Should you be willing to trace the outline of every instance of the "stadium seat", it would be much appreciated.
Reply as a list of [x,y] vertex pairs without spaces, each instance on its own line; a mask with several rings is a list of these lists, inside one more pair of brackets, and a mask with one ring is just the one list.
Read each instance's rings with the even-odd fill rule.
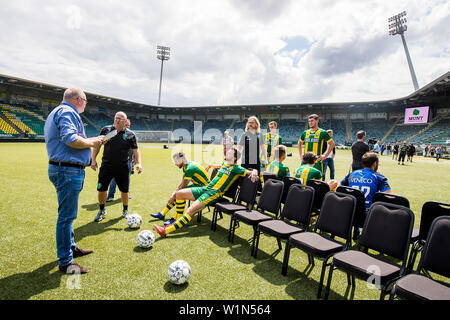
[[290,187],[285,205],[279,219],[266,221],[259,223],[257,227],[254,256],[256,259],[259,245],[260,234],[262,233],[266,235],[272,236],[277,238],[278,245],[280,250],[282,249],[280,240],[288,240],[290,235],[297,233],[306,231],[308,228],[311,215],[312,204],[314,199],[314,188],[306,186],[295,184]]
[[267,213],[277,214],[281,203],[281,198],[284,185],[282,181],[274,180],[268,180],[263,188],[261,196],[258,202],[256,210],[243,210],[237,211],[233,214],[230,226],[230,240],[233,241],[236,227],[238,222],[242,222],[253,227],[254,232],[253,237],[251,251],[251,255],[254,256],[255,250],[255,243],[258,223],[273,219],[273,217]]
[[384,202],[398,205],[403,206],[409,208],[410,206],[409,200],[405,197],[400,195],[390,193],[376,192],[373,197],[372,203],[379,202]]
[[416,273],[407,275],[398,280],[391,290],[390,299],[399,298],[415,300],[450,300],[450,285],[433,279],[423,275],[421,273],[425,274],[431,272],[450,278],[450,216],[441,216],[434,220],[428,233],[425,246]]
[[[334,254],[332,259],[324,298],[328,300],[328,297],[334,269],[339,269],[347,273],[348,284],[355,287],[355,277],[368,281],[372,278],[381,289],[380,300],[383,300],[388,291],[389,286],[399,278],[405,274],[410,240],[414,221],[414,214],[409,208],[388,203],[382,202],[377,202],[371,206],[360,238],[354,250],[348,250]],[[387,257],[399,260],[401,262],[401,266],[393,262],[374,254],[368,252],[369,249],[377,251],[378,253]]]
[[216,203],[214,207],[212,220],[211,223],[211,230],[216,231],[217,222],[217,218],[220,213],[224,213],[229,215],[233,215],[237,211],[242,210],[249,209],[253,208],[255,202],[257,187],[260,181],[252,182],[250,178],[245,177],[242,178],[240,183],[238,196],[235,202]]
[[[352,195],[336,192],[330,192],[324,197],[321,213],[315,226],[313,232],[306,232],[291,235],[286,245],[285,253],[283,263],[282,274],[286,276],[291,248],[298,248],[303,251],[308,255],[309,265],[314,266],[314,256],[323,260],[317,298],[320,298],[323,284],[326,267],[329,265],[328,261],[334,253],[345,250],[351,245],[351,229],[357,203],[356,198]],[[344,239],[345,243],[337,241],[335,237]]]
[[408,263],[407,271],[412,272],[415,261],[417,255],[423,248],[432,223],[437,217],[444,216],[450,216],[450,204],[448,203],[433,201],[426,201],[422,207],[420,225],[418,229],[414,228],[412,233],[411,242],[413,243]]

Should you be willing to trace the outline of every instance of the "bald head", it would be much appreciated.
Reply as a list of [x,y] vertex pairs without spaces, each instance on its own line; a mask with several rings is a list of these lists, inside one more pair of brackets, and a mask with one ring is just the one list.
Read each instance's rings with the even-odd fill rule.
[[118,131],[122,131],[126,126],[127,120],[127,116],[124,112],[120,111],[116,113],[114,119],[114,126]]
[[64,93],[63,98],[65,101],[70,100],[74,100],[78,98],[79,97],[85,98],[86,97],[84,93],[81,89],[77,88],[67,88]]
[[80,113],[84,112],[87,103],[87,99],[85,94],[81,89],[77,88],[69,88],[64,91],[63,99],[64,101],[69,103],[75,107],[78,111]]

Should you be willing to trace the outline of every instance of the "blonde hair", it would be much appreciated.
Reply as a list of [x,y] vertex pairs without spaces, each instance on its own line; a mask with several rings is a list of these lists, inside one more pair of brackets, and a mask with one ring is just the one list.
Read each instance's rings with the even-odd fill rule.
[[249,128],[248,121],[252,119],[255,120],[255,121],[257,125],[256,132],[259,133],[260,133],[260,123],[257,117],[256,116],[252,116],[248,118],[245,130],[245,132],[247,132]]

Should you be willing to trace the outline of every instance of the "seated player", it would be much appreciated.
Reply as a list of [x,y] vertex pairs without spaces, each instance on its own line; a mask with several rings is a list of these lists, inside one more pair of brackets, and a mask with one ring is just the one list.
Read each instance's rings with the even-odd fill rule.
[[236,164],[241,154],[234,148],[227,151],[224,165],[219,170],[215,177],[208,186],[181,189],[176,192],[176,200],[189,200],[194,201],[183,216],[176,220],[175,223],[168,227],[161,227],[155,224],[153,226],[160,236],[164,238],[170,233],[181,228],[191,221],[192,217],[207,206],[212,205],[221,200],[224,194],[227,190],[239,177],[248,176],[254,182],[258,180],[258,173],[256,169],[250,171]]
[[277,178],[281,180],[286,176],[290,176],[290,172],[288,167],[282,163],[286,158],[286,146],[282,145],[279,145],[274,148],[274,151],[272,155],[274,159],[274,161],[270,162],[268,166],[267,167],[265,172],[268,172],[277,174]]
[[[343,186],[348,186],[359,190],[364,193],[365,199],[366,210],[368,210],[372,204],[374,194],[379,191],[388,193],[392,192],[386,177],[377,172],[379,161],[378,155],[373,152],[366,152],[362,157],[362,161],[363,169],[354,171],[346,176],[339,184]],[[359,228],[355,227],[353,236],[353,240],[357,240],[359,238],[360,232]],[[331,189],[337,187],[337,180],[332,180],[329,184]]]
[[172,157],[175,165],[179,168],[183,170],[183,176],[181,182],[172,194],[167,202],[166,206],[162,211],[155,214],[151,214],[152,217],[164,220],[166,215],[176,203],[176,216],[165,222],[164,225],[168,226],[172,224],[183,215],[186,202],[184,199],[176,200],[175,196],[178,190],[189,188],[207,186],[210,182],[207,172],[200,164],[196,162],[188,161],[184,153],[182,152],[177,152]]
[[318,156],[313,152],[306,152],[302,157],[302,162],[301,166],[297,169],[295,177],[299,179],[303,185],[306,185],[309,180],[312,179],[322,180],[322,175],[321,171],[315,168],[314,166],[318,158]]

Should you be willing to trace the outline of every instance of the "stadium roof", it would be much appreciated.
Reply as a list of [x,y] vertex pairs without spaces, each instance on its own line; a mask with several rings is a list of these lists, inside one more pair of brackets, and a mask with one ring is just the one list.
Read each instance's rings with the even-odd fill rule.
[[[318,112],[322,110],[328,112],[348,111],[349,108],[357,108],[359,112],[367,110],[379,112],[399,111],[406,107],[429,105],[436,108],[445,107],[449,107],[450,95],[450,71],[406,97],[391,100],[371,101],[338,102],[334,103],[305,103],[283,104],[245,105],[226,105],[186,107],[173,107],[149,105],[87,92],[85,92],[91,105],[108,108],[117,109],[128,110],[136,112],[145,112],[167,114],[177,113],[182,114],[212,113],[218,114],[229,113],[250,114],[305,112],[314,110]],[[57,101],[61,101],[62,93],[66,88],[54,85],[19,78],[0,74],[0,93],[6,93],[6,95],[16,95]]]

